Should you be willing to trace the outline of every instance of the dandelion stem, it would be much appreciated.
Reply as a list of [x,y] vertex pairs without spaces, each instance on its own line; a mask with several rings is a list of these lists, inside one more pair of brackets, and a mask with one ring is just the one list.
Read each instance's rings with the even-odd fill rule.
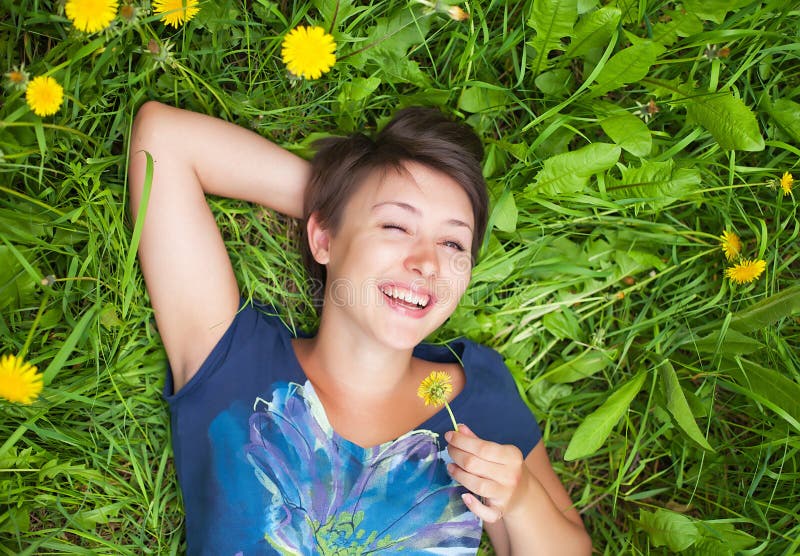
[[455,431],[458,432],[458,426],[456,420],[447,400],[444,403],[447,410],[449,414]]

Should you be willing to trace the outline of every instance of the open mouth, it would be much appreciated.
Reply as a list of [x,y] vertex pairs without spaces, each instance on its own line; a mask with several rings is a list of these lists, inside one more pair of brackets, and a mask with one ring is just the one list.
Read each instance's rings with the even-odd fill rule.
[[407,308],[416,310],[423,309],[430,303],[430,295],[418,294],[412,292],[408,290],[404,290],[389,286],[386,286],[381,288],[382,293],[388,298],[394,302]]

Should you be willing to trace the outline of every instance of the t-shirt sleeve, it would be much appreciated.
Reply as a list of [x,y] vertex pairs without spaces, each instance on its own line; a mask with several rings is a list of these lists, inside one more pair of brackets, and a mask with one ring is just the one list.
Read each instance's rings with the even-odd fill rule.
[[164,391],[164,397],[174,409],[190,398],[193,405],[199,401],[206,403],[211,399],[218,400],[237,399],[237,393],[229,390],[253,392],[258,385],[250,383],[257,378],[260,383],[265,377],[269,385],[271,366],[264,363],[275,361],[285,350],[285,342],[282,337],[291,335],[273,307],[257,305],[243,301],[243,305],[222,337],[209,354],[193,377],[175,394],[171,370],[168,368]]
[[488,347],[472,343],[471,361],[464,363],[474,366],[473,380],[477,380],[479,403],[469,405],[473,408],[472,413],[458,418],[466,424],[480,437],[501,444],[512,444],[518,447],[525,458],[541,439],[540,427],[531,411],[521,397],[519,391],[511,373],[498,352]]

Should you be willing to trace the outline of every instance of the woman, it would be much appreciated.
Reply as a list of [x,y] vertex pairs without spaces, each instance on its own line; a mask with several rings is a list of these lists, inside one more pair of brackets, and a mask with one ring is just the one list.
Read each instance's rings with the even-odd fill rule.
[[[439,347],[419,343],[451,315],[466,288],[486,224],[487,197],[480,171],[481,145],[470,129],[426,108],[402,110],[374,141],[360,135],[325,142],[311,165],[250,131],[213,118],[150,102],[141,107],[132,130],[130,172],[131,202],[135,215],[141,204],[148,152],[155,164],[139,251],[142,268],[171,368],[164,394],[171,405],[175,460],[186,509],[188,552],[210,554],[366,554],[371,552],[417,554],[475,554],[483,524],[498,554],[587,554],[592,548],[579,516],[549,462],[535,423],[497,352],[464,339]],[[294,336],[271,309],[243,302],[220,234],[205,199],[206,193],[247,200],[305,221],[304,255],[311,275],[322,280],[320,328],[314,336]],[[423,404],[417,396],[417,386],[433,371],[446,372],[452,382],[448,400],[462,424],[453,432],[444,410]]]

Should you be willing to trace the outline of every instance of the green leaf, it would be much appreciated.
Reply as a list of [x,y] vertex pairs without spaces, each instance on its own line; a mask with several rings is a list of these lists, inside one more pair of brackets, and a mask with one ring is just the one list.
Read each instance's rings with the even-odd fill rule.
[[536,37],[528,44],[535,49],[536,55],[531,61],[531,67],[534,77],[548,67],[549,61],[549,55],[552,50],[564,50],[561,39],[565,37],[571,36],[574,25],[578,15],[577,6],[577,0],[534,0],[527,24],[536,31]]
[[781,129],[788,133],[795,143],[800,144],[800,104],[796,102],[786,99],[778,99],[772,105],[768,112]]
[[800,286],[794,286],[760,301],[743,310],[732,315],[729,326],[738,332],[747,333],[763,329],[769,325],[792,315],[800,312]]
[[664,47],[652,41],[643,40],[615,54],[606,64],[596,79],[596,84],[593,91],[596,95],[600,95],[629,83],[638,81],[647,75],[650,68],[655,62],[658,56],[664,51]]
[[669,21],[662,23],[658,23],[653,26],[652,40],[660,44],[667,46],[671,46],[677,41],[678,37],[686,37],[703,32],[703,23],[693,13],[673,10],[667,10],[663,13],[669,18]]
[[800,388],[799,384],[778,372],[742,358],[738,358],[738,363],[724,359],[720,366],[720,371],[732,377],[743,389],[742,393],[746,396],[753,394],[751,397],[757,401],[766,405],[794,426],[800,430]]
[[728,11],[734,10],[744,4],[743,2],[737,2],[729,0],[683,0],[683,7],[689,12],[693,14],[700,19],[709,20],[719,24],[723,22]]
[[687,117],[690,123],[696,123],[708,130],[723,150],[762,151],[765,146],[755,115],[742,101],[729,93],[725,92],[720,94],[694,97],[687,106]]
[[625,25],[639,21],[639,0],[616,0],[615,4],[620,9],[622,16],[622,20]]
[[364,8],[358,8],[353,6],[353,0],[312,0],[312,4],[319,11],[323,18],[324,26],[326,29],[330,29],[333,22],[335,22],[337,27],[341,28],[346,20]]
[[[728,554],[732,556],[736,553],[749,547],[756,543],[756,539],[746,532],[737,530],[731,523],[723,522],[719,522],[707,520],[696,523],[698,528],[702,535],[702,539],[693,548],[697,550],[697,554],[713,554],[717,553]],[[703,545],[709,548],[710,552],[700,552]],[[720,549],[727,551],[725,552],[715,552]]]
[[543,317],[543,325],[551,334],[560,339],[571,339],[575,340],[580,338],[581,334],[580,326],[574,313],[569,307],[564,307],[559,310],[548,313]]
[[706,336],[695,340],[690,339],[683,343],[687,349],[691,349],[701,353],[721,354],[729,356],[746,354],[754,352],[764,348],[762,343],[732,328],[728,328],[723,336],[719,329]]
[[570,59],[584,55],[593,49],[606,47],[620,21],[621,11],[614,7],[606,6],[581,18],[580,22],[575,26],[573,38],[566,52],[565,56]]
[[485,83],[472,86],[464,87],[459,98],[458,107],[465,112],[476,113],[503,108],[508,102],[508,98],[504,89]]
[[492,211],[491,221],[496,228],[504,232],[512,233],[516,230],[518,213],[513,194],[510,190],[505,190]]
[[541,73],[535,78],[534,82],[537,88],[546,94],[552,96],[566,96],[573,81],[573,75],[571,71],[566,69],[557,69]]
[[603,350],[593,349],[588,349],[575,357],[566,361],[557,361],[550,365],[542,376],[552,383],[571,383],[591,376],[613,365],[616,351],[607,352]]
[[592,455],[602,446],[614,427],[628,409],[630,404],[642,387],[647,374],[641,370],[636,376],[621,386],[597,409],[584,419],[575,432],[564,455],[565,460],[570,461]]
[[639,118],[631,114],[627,113],[608,117],[600,121],[601,127],[610,138],[623,149],[636,156],[643,157],[648,155],[652,148],[652,137],[649,129],[645,123]]
[[663,162],[653,161],[643,161],[641,167],[623,167],[621,180],[608,179],[607,184],[607,190],[610,198],[618,200],[629,199],[645,202],[656,208],[661,208],[687,197],[696,192],[701,184],[700,172],[696,169],[682,168],[675,170],[674,163],[671,159]]
[[641,509],[638,522],[641,529],[648,534],[655,547],[665,546],[674,552],[679,552],[687,549],[701,538],[700,532],[692,519],[684,515],[661,508],[652,513]]
[[667,402],[667,408],[670,412],[679,426],[687,435],[704,449],[710,451],[715,452],[700,430],[694,418],[679,382],[677,375],[673,366],[669,360],[664,360],[658,368],[661,377],[665,395]]
[[590,177],[611,167],[618,161],[621,151],[618,146],[602,143],[593,143],[577,150],[556,155],[545,160],[543,169],[537,174],[535,181],[528,189],[534,192],[553,196],[565,193],[576,193],[582,190],[588,183]]
[[45,385],[50,385],[74,351],[78,341],[82,339],[89,325],[93,320],[96,314],[96,307],[92,306],[86,310],[84,314],[72,330],[44,371],[43,372],[43,381]]
[[[7,245],[0,245],[0,310],[14,309],[35,302],[35,291],[37,287],[37,280],[26,271],[17,259],[12,250]],[[33,256],[34,250],[24,250],[22,254]]]

